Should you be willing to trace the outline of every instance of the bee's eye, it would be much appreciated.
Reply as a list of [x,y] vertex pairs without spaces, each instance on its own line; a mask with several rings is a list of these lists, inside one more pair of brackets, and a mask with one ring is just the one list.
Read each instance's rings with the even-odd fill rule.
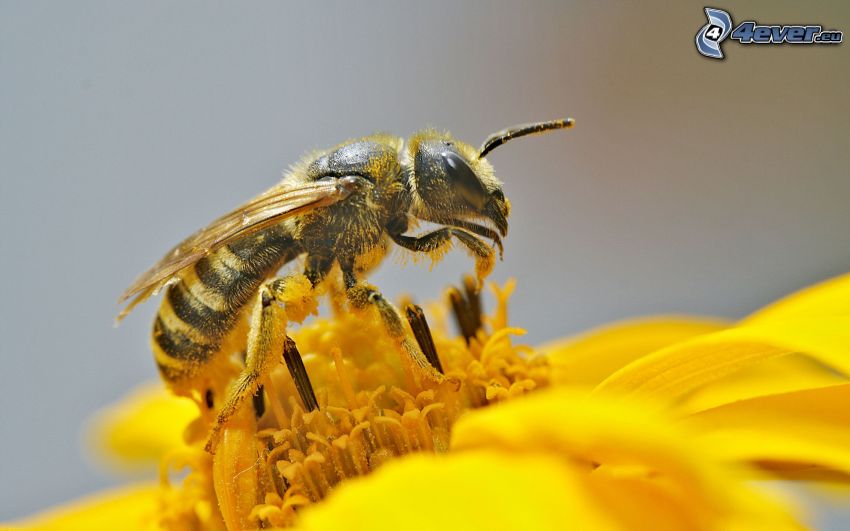
[[466,161],[459,155],[450,151],[440,153],[447,176],[452,180],[452,183],[466,200],[475,207],[479,209],[483,207],[486,200],[486,190],[478,177]]

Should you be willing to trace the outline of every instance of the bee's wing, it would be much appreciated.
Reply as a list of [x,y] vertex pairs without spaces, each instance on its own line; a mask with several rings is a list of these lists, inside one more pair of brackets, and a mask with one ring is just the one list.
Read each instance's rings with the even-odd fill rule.
[[190,266],[220,246],[287,219],[321,207],[329,206],[349,196],[358,186],[356,177],[335,179],[327,179],[296,185],[279,184],[227,214],[190,236],[171,250],[157,263],[138,278],[121,296],[119,304],[135,296],[118,317],[119,321],[131,311],[133,307],[161,289],[184,269]]

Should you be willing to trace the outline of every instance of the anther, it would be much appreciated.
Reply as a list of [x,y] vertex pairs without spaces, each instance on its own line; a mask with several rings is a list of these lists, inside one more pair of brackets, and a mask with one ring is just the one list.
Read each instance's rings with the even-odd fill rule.
[[414,304],[409,304],[406,309],[406,315],[417,343],[429,362],[439,373],[444,374],[444,371],[437,353],[433,338],[422,308]]
[[466,298],[469,306],[472,323],[476,332],[482,327],[482,311],[480,290],[477,281],[470,275],[465,275],[463,280]]
[[468,344],[471,338],[474,334],[474,330],[468,318],[468,312],[465,300],[460,292],[455,287],[451,287],[448,294],[449,298],[458,328]]
[[472,337],[476,337],[478,331],[482,325],[480,294],[476,282],[472,276],[464,276],[464,292],[462,293],[456,288],[452,287],[449,291],[449,296],[455,318],[461,333],[468,345]]
[[258,419],[262,417],[265,411],[264,391],[264,387],[261,385],[253,396],[252,399],[254,409],[256,418]]
[[292,378],[305,409],[308,412],[319,409],[312,385],[311,384],[300,354],[294,341],[287,335],[285,342],[283,352],[284,360]]

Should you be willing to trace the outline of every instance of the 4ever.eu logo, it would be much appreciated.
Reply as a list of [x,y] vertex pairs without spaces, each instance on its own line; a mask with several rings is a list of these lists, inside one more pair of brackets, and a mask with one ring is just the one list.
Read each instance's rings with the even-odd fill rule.
[[724,59],[721,44],[728,38],[737,41],[741,44],[818,44],[823,45],[838,44],[843,41],[843,32],[836,30],[823,30],[822,25],[760,25],[756,22],[750,21],[743,22],[733,29],[733,24],[731,16],[728,12],[716,8],[704,7],[708,22],[697,32],[695,40],[697,50],[704,56],[716,59]]

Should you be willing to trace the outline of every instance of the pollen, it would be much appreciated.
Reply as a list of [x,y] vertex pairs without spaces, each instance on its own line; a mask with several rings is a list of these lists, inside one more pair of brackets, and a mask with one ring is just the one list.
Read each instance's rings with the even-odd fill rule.
[[[440,383],[422,376],[396,341],[388,337],[377,314],[349,311],[341,302],[334,305],[332,317],[316,319],[291,332],[291,342],[306,370],[305,377],[281,364],[263,385],[260,410],[248,402],[226,427],[215,456],[182,455],[175,462],[191,470],[181,486],[169,486],[163,499],[169,517],[164,526],[173,529],[210,528],[213,519],[225,524],[228,529],[291,526],[301,507],[320,502],[342,482],[370,473],[388,461],[407,454],[446,452],[449,447],[453,424],[467,411],[514,398],[549,384],[548,362],[514,340],[523,330],[507,327],[507,304],[513,286],[491,287],[497,304],[492,315],[483,315],[475,280],[469,278],[460,289],[449,290],[446,303],[422,309],[409,303],[403,312],[411,327],[406,331],[417,343],[435,369],[447,377]],[[188,439],[198,441],[190,447],[201,453],[204,420],[198,420]],[[461,333],[450,333],[448,322],[452,313]],[[305,401],[307,396],[314,396],[319,409],[312,409]],[[163,482],[168,483],[168,474],[163,472]]]

